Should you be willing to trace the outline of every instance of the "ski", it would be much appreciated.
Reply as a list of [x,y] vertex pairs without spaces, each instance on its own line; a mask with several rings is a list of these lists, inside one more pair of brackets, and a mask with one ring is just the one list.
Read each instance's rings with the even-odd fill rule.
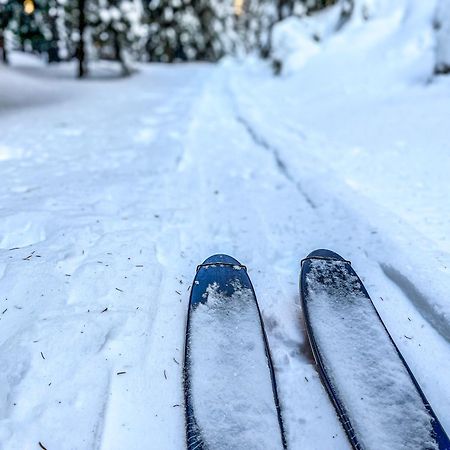
[[376,310],[363,284],[349,262],[334,252],[327,250],[316,250],[303,260],[300,281],[300,292],[307,333],[322,381],[336,410],[353,448],[359,450],[450,450],[450,441],[421,389]]
[[244,266],[230,256],[219,254],[210,257],[198,267],[191,291],[187,318],[184,367],[184,385],[187,449],[192,450],[229,450],[233,449],[270,450],[286,449],[286,445],[278,398],[273,365],[260,311],[252,284]]

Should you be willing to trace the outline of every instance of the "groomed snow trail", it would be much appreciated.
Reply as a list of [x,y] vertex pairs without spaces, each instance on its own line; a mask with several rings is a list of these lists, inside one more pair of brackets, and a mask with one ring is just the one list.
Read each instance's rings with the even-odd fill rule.
[[[0,348],[0,445],[6,450],[37,448],[39,441],[49,450],[184,449],[184,425],[181,369],[188,290],[197,264],[213,253],[228,253],[247,265],[262,310],[274,360],[289,448],[315,450],[349,448],[343,431],[317,375],[302,324],[298,296],[299,260],[316,247],[331,247],[353,260],[377,306],[383,302],[383,317],[446,429],[450,428],[450,386],[443,381],[450,370],[449,345],[404,292],[387,277],[373,254],[386,243],[385,236],[374,237],[374,230],[364,216],[352,210],[352,193],[339,188],[338,194],[319,181],[324,172],[314,159],[306,160],[308,140],[291,139],[291,146],[304,145],[301,161],[292,151],[287,155],[276,139],[269,140],[255,127],[228,69],[203,65],[145,67],[134,78],[109,82],[56,80],[53,104],[0,111],[1,222],[0,227]],[[267,120],[264,127],[270,131],[274,124]]]

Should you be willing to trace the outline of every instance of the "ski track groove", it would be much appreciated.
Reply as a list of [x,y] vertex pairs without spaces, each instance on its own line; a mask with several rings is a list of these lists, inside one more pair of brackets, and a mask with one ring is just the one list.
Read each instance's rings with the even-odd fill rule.
[[[209,253],[224,252],[235,256],[250,268],[249,274],[255,287],[264,320],[279,324],[267,331],[275,367],[279,377],[280,401],[289,445],[293,442],[299,442],[301,446],[310,446],[310,450],[319,450],[338,444],[341,450],[348,447],[334,411],[326,396],[320,399],[321,416],[307,417],[294,406],[300,402],[307,408],[318,408],[312,399],[323,389],[307,350],[308,346],[302,327],[299,307],[293,306],[288,309],[294,314],[282,314],[287,298],[295,304],[298,297],[297,284],[287,282],[298,277],[298,249],[304,246],[301,224],[311,217],[314,221],[318,220],[316,212],[288,171],[284,172],[285,164],[278,165],[273,150],[262,145],[244,124],[237,119],[232,96],[228,95],[226,79],[213,79],[199,107],[199,126],[191,144],[191,155],[189,159],[198,172],[191,178],[204,187],[206,199],[198,205],[200,210],[208,211],[206,218],[212,229],[197,230],[196,236],[211,236],[214,243]],[[304,434],[316,433],[317,421],[325,417],[332,424],[322,438],[312,446]],[[209,202],[213,186],[223,193],[225,203]],[[308,378],[306,391],[299,390],[297,383],[291,384],[292,376],[296,380]],[[215,217],[221,218],[225,208],[228,226],[216,226]],[[219,133],[207,126],[212,116],[217,120],[215,130],[225,130]],[[208,134],[219,144],[210,149]],[[245,205],[245,214],[238,208],[233,208],[234,204]],[[233,122],[222,123],[223,117],[234,117]],[[223,172],[236,175],[229,177],[216,177]],[[306,428],[298,429],[298,423],[304,423]],[[246,217],[252,218],[250,230]],[[251,173],[246,173],[246,168],[252,168]],[[202,162],[210,159],[211,165]],[[222,186],[217,180],[225,180]],[[280,273],[275,269],[280,264]]]
[[107,416],[110,402],[109,398],[111,394],[110,390],[111,388],[111,379],[112,375],[110,372],[108,376],[108,381],[104,389],[105,394],[103,403],[99,412],[97,416],[98,418],[93,431],[93,443],[95,450],[102,450],[103,446],[104,436],[107,420]]
[[315,203],[302,187],[300,182],[295,180],[289,171],[286,164],[281,157],[279,151],[275,147],[271,145],[253,129],[249,122],[242,117],[239,113],[235,114],[235,118],[245,129],[256,145],[271,153],[274,159],[274,161],[279,172],[291,183],[292,183],[301,194],[312,209],[317,209],[317,205]]
[[[445,314],[439,312],[434,308],[432,300],[420,292],[411,280],[389,264],[378,262],[376,257],[371,258],[366,250],[366,255],[371,262],[378,265],[385,277],[399,288],[407,298],[419,311],[424,318],[446,341],[450,343],[450,321]],[[246,129],[257,145],[273,153],[277,165],[281,171],[291,182],[295,184],[296,180],[289,172],[286,165],[280,155],[279,150],[272,145],[263,137],[257,133],[250,123],[238,112],[236,118]],[[305,197],[310,205],[314,209],[318,209],[317,204],[304,192],[299,181],[298,186],[300,191]],[[228,87],[229,94],[234,100],[233,104],[235,111],[238,111],[237,100],[234,96],[232,88]],[[299,132],[299,136],[303,141],[307,141],[307,136],[303,133]],[[365,228],[370,229],[370,225],[368,221]],[[292,126],[287,126],[289,130],[294,131]],[[332,208],[338,210],[342,208],[336,207]]]
[[388,264],[383,263],[379,263],[379,265],[386,278],[396,285],[416,308],[422,316],[438,334],[439,334],[450,344],[450,322],[444,313],[440,313],[434,308],[432,300],[422,293],[409,278],[393,267]]

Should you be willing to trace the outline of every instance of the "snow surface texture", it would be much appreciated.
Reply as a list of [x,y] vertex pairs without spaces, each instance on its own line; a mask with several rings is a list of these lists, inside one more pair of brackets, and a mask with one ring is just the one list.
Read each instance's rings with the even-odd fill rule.
[[13,54],[11,69],[0,67],[0,243],[0,380],[0,442],[5,450],[36,448],[39,441],[50,450],[116,450],[185,449],[182,367],[188,288],[198,263],[210,254],[226,252],[246,264],[258,295],[275,367],[288,444],[290,450],[345,450],[350,446],[317,374],[302,324],[298,296],[299,260],[316,248],[331,248],[353,260],[377,308],[446,431],[450,433],[450,264],[449,153],[450,77],[434,77],[434,1],[386,1],[383,11],[374,7],[370,21],[355,20],[320,44],[319,51],[297,71],[277,78],[262,64],[143,66],[135,77],[113,80],[118,67],[92,67],[92,77],[81,84],[73,79],[75,66],[50,66]]
[[349,274],[345,262],[311,260],[311,268],[306,278],[308,295],[307,306],[312,329],[327,375],[338,398],[342,401],[357,438],[365,450],[429,450],[438,448],[431,437],[432,428],[431,419],[405,367],[399,358],[396,350],[378,317],[370,301],[361,290],[361,285],[356,276]]
[[231,297],[221,292],[217,283],[207,288],[207,302],[198,304],[192,311],[190,321],[191,383],[191,392],[195,416],[202,435],[209,448],[220,450],[236,450],[240,449],[269,450],[283,449],[270,376],[258,312],[252,290],[237,285],[233,286],[235,290]]

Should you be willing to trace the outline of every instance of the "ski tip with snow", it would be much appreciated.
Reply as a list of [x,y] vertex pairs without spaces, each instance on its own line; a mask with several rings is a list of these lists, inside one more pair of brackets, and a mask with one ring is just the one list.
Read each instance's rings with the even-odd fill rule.
[[313,252],[303,260],[300,281],[300,289],[303,311],[307,332],[322,381],[335,407],[353,448],[359,450],[399,450],[403,449],[428,450],[450,450],[450,441],[409,368],[382,321],[363,284],[349,262],[336,253],[322,249]]
[[244,266],[230,256],[219,254],[207,259],[199,266],[192,286],[187,319],[184,368],[184,383],[187,449],[194,450],[241,448],[264,449],[285,449],[286,445],[278,398],[273,366],[261,315],[251,281]]

